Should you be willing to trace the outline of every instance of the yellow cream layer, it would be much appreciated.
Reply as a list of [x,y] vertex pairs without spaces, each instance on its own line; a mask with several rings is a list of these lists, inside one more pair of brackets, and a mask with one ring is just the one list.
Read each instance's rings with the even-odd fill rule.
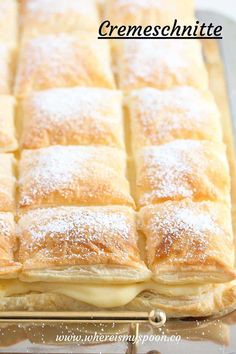
[[37,282],[27,283],[15,279],[11,280],[2,280],[0,283],[0,296],[4,297],[8,296],[21,295],[32,292],[61,294],[86,303],[99,307],[109,308],[110,307],[123,306],[131,301],[143,291],[153,291],[161,295],[173,297],[190,296],[197,296],[211,290],[213,286],[211,285],[194,285],[172,286],[168,286],[150,281],[142,283],[118,285],[83,284],[55,283]]

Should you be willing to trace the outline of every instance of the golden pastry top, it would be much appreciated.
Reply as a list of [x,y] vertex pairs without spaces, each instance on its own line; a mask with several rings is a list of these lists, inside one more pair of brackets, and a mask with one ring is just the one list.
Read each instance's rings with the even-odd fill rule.
[[22,148],[28,149],[45,147],[51,145],[102,145],[115,146],[119,148],[124,148],[124,133],[122,111],[122,95],[120,91],[85,87],[77,87],[73,88],[65,88],[53,89],[32,93],[22,104],[22,114],[21,118],[24,126],[21,141]]
[[209,91],[201,91],[189,86],[182,86],[163,91],[152,88],[145,88],[138,90],[132,91],[128,100],[131,118],[131,125],[133,136],[133,149],[134,153],[140,147],[151,145],[158,145],[178,139],[211,140],[210,141],[222,142],[222,130],[220,122],[220,114],[213,97]]
[[[134,211],[130,208],[115,206],[113,207],[64,207],[58,208],[40,209],[28,212],[21,217],[19,221],[19,234],[20,240],[19,259],[23,265],[23,276],[29,271],[34,271],[38,269],[44,269],[38,275],[37,280],[44,279],[46,274],[46,281],[57,281],[62,278],[67,281],[78,282],[78,280],[95,282],[103,280],[112,282],[133,282],[142,280],[149,277],[149,272],[140,257],[137,245],[137,236]],[[78,268],[71,268],[76,265]],[[30,279],[31,273],[28,273]],[[94,268],[89,267],[94,265]]]
[[154,273],[155,280],[162,282],[176,284],[180,283],[209,282],[210,278],[213,282],[225,282],[235,278],[234,263],[234,246],[230,211],[227,205],[219,203],[209,202],[193,202],[186,198],[185,200],[176,202],[167,202],[157,205],[144,207],[140,212],[140,221],[139,228],[147,236],[147,255],[149,267]]

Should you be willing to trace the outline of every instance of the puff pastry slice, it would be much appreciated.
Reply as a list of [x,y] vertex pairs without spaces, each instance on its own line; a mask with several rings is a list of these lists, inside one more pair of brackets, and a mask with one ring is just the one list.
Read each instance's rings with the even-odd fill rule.
[[208,89],[208,78],[201,51],[201,44],[196,40],[192,41],[188,40],[156,40],[154,39],[144,40],[139,39],[130,41],[123,41],[122,45],[118,52],[120,56],[117,61],[118,69],[118,79],[119,87],[127,91],[140,88],[151,87],[161,89],[167,89],[176,86],[182,86],[187,85],[202,89]]
[[174,140],[181,139],[207,140],[218,142],[222,142],[222,131],[219,111],[212,95],[209,91],[200,91],[194,88],[185,86],[187,87],[178,87],[162,91],[152,88],[148,88],[132,91],[128,102],[131,120],[133,144],[133,151],[146,146],[163,144]]
[[212,201],[221,201],[230,204],[230,184],[229,169],[225,151],[225,146],[220,143],[216,143],[205,141],[183,140],[178,140],[158,146],[145,147],[138,152],[136,160],[137,170],[137,177],[136,181],[137,189],[137,200],[140,207],[150,204],[160,203],[167,200],[180,200],[186,198],[190,198],[195,201],[207,200]]
[[194,202],[187,199],[179,202],[175,202],[169,201],[159,205],[148,206],[141,209],[139,216],[139,228],[145,235],[147,239],[147,254],[148,264],[153,273],[154,279],[158,282],[173,284],[207,283],[226,282],[235,278],[233,236],[231,224],[230,207],[222,203],[206,202]]
[[23,133],[21,139],[21,146],[25,149],[34,149],[58,144],[61,145],[101,145],[114,146],[124,149],[124,139],[122,109],[122,95],[120,91],[104,89],[90,88],[80,87],[82,88],[52,89],[34,93],[24,100],[21,107],[22,115],[21,119],[24,123]]
[[51,147],[34,150],[23,150],[19,168],[19,206],[23,209],[49,206],[72,205],[106,205],[113,204],[134,206],[134,204],[129,192],[129,184],[125,177],[126,161],[124,152],[115,148],[103,147],[79,146],[51,146]]
[[21,278],[27,281],[42,280],[46,282],[58,282],[62,281],[71,282],[102,282],[107,281],[112,283],[141,281],[150,278],[150,273],[141,259],[138,250],[134,211],[127,207],[114,206],[110,207],[65,207],[33,210],[26,213],[19,219],[19,231],[20,243],[19,258],[23,265]]
[[15,94],[19,97],[24,97],[33,91],[38,91],[53,88],[81,86],[95,87],[114,88],[114,80],[110,65],[110,55],[108,43],[105,41],[102,43],[92,34],[81,32],[75,36],[63,33],[56,35],[44,35],[23,42],[20,54],[18,69],[15,82]]

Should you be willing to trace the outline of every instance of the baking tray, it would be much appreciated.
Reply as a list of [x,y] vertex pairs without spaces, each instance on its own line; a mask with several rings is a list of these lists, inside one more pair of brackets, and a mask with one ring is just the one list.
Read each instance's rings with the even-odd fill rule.
[[[165,314],[154,309],[152,313],[142,312],[125,312],[117,313],[105,312],[93,313],[61,312],[53,313],[13,312],[0,314],[0,353],[91,353],[148,354],[183,354],[187,353],[196,354],[200,353],[215,354],[236,354],[236,311],[221,318],[171,320],[166,321]],[[213,40],[203,40],[203,51],[210,79],[210,86],[221,112],[223,130],[230,166],[232,182],[232,212],[234,232],[236,236],[236,50],[236,26],[234,22],[221,15],[210,12],[198,11],[197,16],[202,22],[219,24],[223,26],[223,40],[219,41]],[[84,337],[95,333],[111,336],[115,334],[124,336],[125,341],[113,342],[109,340],[89,341]],[[161,340],[157,341],[152,341],[154,335]],[[63,335],[69,335],[65,341]],[[172,340],[174,335],[179,340]],[[139,339],[138,343],[135,339]]]

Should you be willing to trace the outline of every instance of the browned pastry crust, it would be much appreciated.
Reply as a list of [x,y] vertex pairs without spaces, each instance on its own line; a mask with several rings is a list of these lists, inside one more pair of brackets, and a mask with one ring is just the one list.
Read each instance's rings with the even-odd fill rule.
[[136,160],[137,168],[137,202],[140,207],[150,204],[160,203],[167,200],[180,200],[186,198],[190,198],[196,201],[208,200],[211,201],[221,201],[230,203],[230,184],[229,169],[225,151],[225,147],[223,144],[205,141],[185,140],[178,140],[158,146],[151,146],[139,150]]
[[236,274],[234,268],[234,248],[230,209],[227,205],[219,203],[205,202],[196,203],[188,199],[179,202],[168,202],[153,206],[148,206],[142,209],[139,214],[140,218],[139,228],[145,235],[147,239],[147,253],[148,265],[153,272],[154,280],[161,282],[175,284],[182,283],[189,284],[197,282],[204,283],[226,282],[235,278]]
[[125,205],[134,206],[134,202],[129,192],[129,184],[125,177],[126,159],[124,152],[115,148],[90,146],[57,146],[59,145],[35,150],[23,150],[19,166],[19,205],[21,209],[66,205]]
[[151,88],[146,88],[133,91],[130,96],[128,102],[130,113],[133,142],[133,152],[145,146],[154,145],[158,145],[179,139],[183,139],[206,140],[218,142],[222,142],[222,131],[219,111],[212,95],[209,91],[201,91],[191,87],[178,87],[163,91]]
[[114,88],[114,80],[110,65],[110,56],[108,43],[105,41],[101,43],[92,34],[81,32],[75,36],[63,33],[56,35],[43,35],[25,42],[24,40],[21,50],[15,84],[15,95],[19,97],[25,97],[33,91],[37,91],[52,88],[82,86],[95,87]]
[[41,209],[28,212],[21,217],[18,224],[20,241],[19,258],[23,266],[21,278],[28,281],[33,280],[39,280],[59,282],[63,281],[76,282],[80,281],[95,282],[108,281],[112,283],[121,282],[131,282],[140,281],[149,278],[149,273],[139,254],[137,243],[136,225],[134,212],[131,208],[116,206],[112,207],[68,207]]
[[21,264],[14,261],[14,253],[16,250],[17,244],[16,239],[14,217],[12,213],[4,212],[0,212],[0,278],[7,279],[16,277],[18,272],[21,268]]
[[208,78],[206,68],[205,68],[201,52],[201,44],[196,40],[192,41],[184,40],[157,40],[153,39],[147,40],[136,39],[138,40],[125,41],[119,50],[118,71],[118,79],[119,87],[125,91],[146,87],[151,87],[161,89],[168,89],[175,86],[184,86],[182,85],[192,86],[201,89],[208,89]]
[[33,149],[55,145],[99,145],[112,146],[124,149],[124,138],[122,108],[122,95],[120,91],[93,88],[78,87],[74,88],[53,89],[32,93],[22,104],[22,114],[20,118],[24,123],[23,133],[21,139],[21,147],[27,149]]

